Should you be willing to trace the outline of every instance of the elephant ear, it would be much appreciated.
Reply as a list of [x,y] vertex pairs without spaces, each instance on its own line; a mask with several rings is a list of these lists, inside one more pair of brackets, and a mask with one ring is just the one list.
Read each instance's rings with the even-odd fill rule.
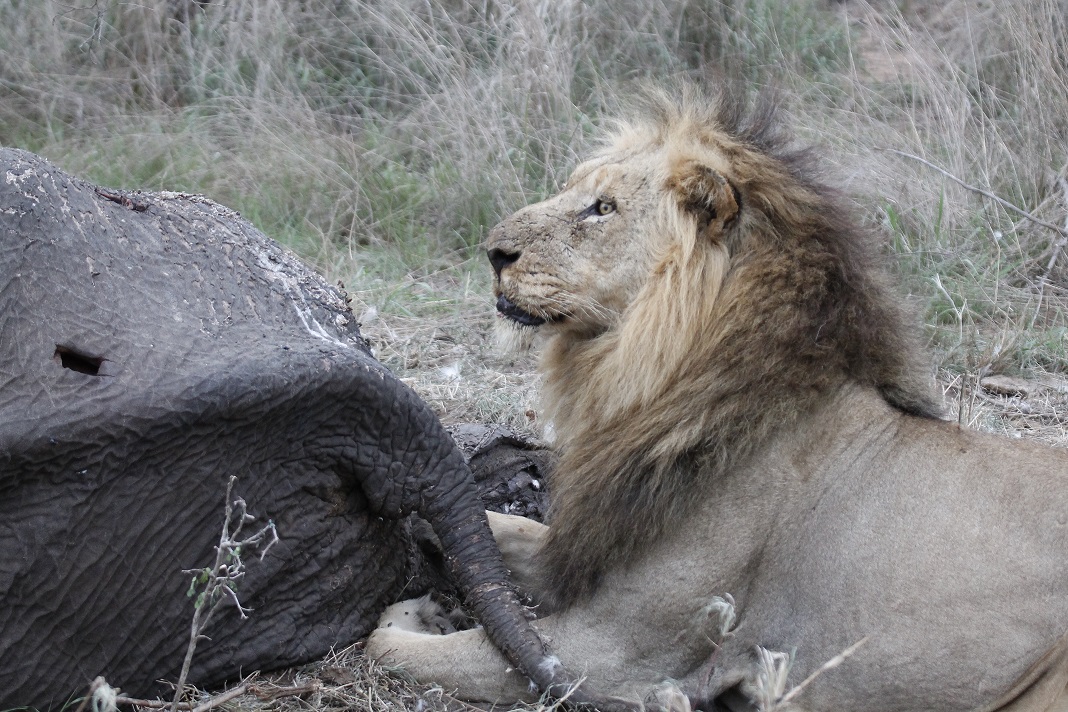
[[723,233],[738,217],[741,207],[741,193],[722,173],[703,163],[692,159],[685,159],[677,162],[672,168],[668,182],[669,189],[674,193],[680,209],[697,219],[697,234],[713,241],[719,241]]

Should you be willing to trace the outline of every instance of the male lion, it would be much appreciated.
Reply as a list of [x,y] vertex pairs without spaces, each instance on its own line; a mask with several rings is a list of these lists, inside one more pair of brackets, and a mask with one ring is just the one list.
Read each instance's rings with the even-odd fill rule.
[[[939,419],[915,336],[876,265],[876,255],[842,198],[815,178],[810,153],[791,149],[765,104],[745,112],[742,102],[710,101],[687,91],[650,96],[638,118],[620,124],[603,149],[577,168],[559,195],[521,210],[492,230],[488,245],[503,322],[549,335],[541,365],[562,457],[551,483],[551,527],[495,515],[490,522],[517,581],[539,605],[537,626],[565,668],[586,678],[586,689],[610,702],[677,706],[709,709],[904,710],[1066,710],[1068,705],[1068,458],[1061,450],[969,431]],[[509,702],[528,697],[527,680],[499,655],[479,628],[435,637],[406,624],[392,608],[367,650],[469,699]]]

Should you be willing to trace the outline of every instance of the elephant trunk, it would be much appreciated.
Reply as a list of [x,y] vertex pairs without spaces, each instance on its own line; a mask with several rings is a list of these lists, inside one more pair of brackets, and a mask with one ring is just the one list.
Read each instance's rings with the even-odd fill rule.
[[531,617],[520,603],[509,582],[507,570],[497,548],[476,488],[460,453],[454,449],[448,458],[441,461],[441,466],[466,478],[466,485],[451,491],[450,496],[431,499],[418,512],[431,524],[439,538],[452,574],[468,605],[498,649],[541,690],[558,699],[565,696],[571,703],[591,706],[603,712],[629,712],[640,707],[624,700],[593,695],[553,656],[531,624]]
[[[373,508],[385,515],[399,517],[416,512],[428,522],[438,536],[450,570],[469,607],[503,655],[541,689],[556,697],[566,696],[571,703],[591,705],[605,712],[623,712],[638,709],[638,705],[620,699],[592,696],[561,665],[544,644],[509,583],[508,574],[492,534],[473,478],[463,457],[434,414],[417,395],[386,372],[382,380],[373,378],[363,381],[382,393],[367,394],[365,402],[379,407],[377,412],[365,412],[364,434],[370,422],[378,424],[379,447],[360,448],[346,457]],[[382,403],[390,405],[389,412],[381,412]]]

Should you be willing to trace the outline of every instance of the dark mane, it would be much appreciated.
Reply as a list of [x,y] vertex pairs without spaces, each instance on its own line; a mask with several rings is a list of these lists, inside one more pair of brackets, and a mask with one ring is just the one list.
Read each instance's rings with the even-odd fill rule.
[[[846,372],[856,381],[876,386],[890,404],[909,414],[941,419],[943,409],[930,390],[930,367],[919,336],[918,322],[900,299],[889,276],[885,257],[876,249],[877,239],[862,221],[852,200],[824,179],[825,171],[816,146],[800,145],[782,121],[782,95],[772,90],[752,94],[735,82],[723,82],[711,96],[688,84],[676,86],[669,92],[648,88],[637,97],[635,108],[666,131],[684,115],[731,138],[737,144],[736,157],[750,170],[740,170],[747,192],[765,218],[758,232],[777,240],[784,248],[787,243],[810,252],[819,252],[834,263],[826,272],[828,291],[810,317],[809,328],[816,327],[813,340],[834,342],[846,356]],[[794,199],[784,204],[773,197],[785,195]]]
[[[930,365],[920,338],[919,322],[902,301],[887,270],[886,257],[877,250],[877,238],[858,215],[853,201],[823,179],[824,169],[815,146],[799,146],[782,124],[778,98],[771,94],[760,94],[748,105],[743,95],[727,90],[716,101],[718,119],[729,135],[781,166],[801,190],[812,195],[814,204],[807,221],[792,221],[772,208],[767,216],[776,228],[773,233],[783,239],[811,241],[837,263],[828,273],[828,291],[809,326],[818,325],[813,340],[828,339],[844,352],[846,373],[856,381],[875,386],[889,404],[909,414],[937,419],[943,416],[942,406],[932,393]],[[753,189],[775,190],[775,186],[757,185]]]

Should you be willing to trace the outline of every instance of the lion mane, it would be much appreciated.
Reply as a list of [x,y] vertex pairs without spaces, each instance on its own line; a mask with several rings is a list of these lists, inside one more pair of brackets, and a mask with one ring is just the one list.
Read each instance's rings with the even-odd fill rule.
[[[647,90],[627,121],[621,122],[590,165],[655,149],[673,157],[665,173],[646,177],[663,185],[657,220],[647,222],[658,234],[634,234],[631,238],[660,245],[652,270],[617,320],[601,333],[562,330],[552,336],[541,361],[546,380],[544,399],[561,442],[561,458],[552,483],[552,525],[539,557],[546,576],[548,605],[564,607],[593,593],[604,571],[620,566],[671,528],[684,527],[692,506],[727,471],[754,453],[775,429],[789,428],[849,381],[875,386],[887,402],[906,413],[936,419],[941,411],[930,390],[930,374],[906,310],[891,290],[877,250],[847,198],[823,181],[812,149],[798,149],[776,119],[777,101],[763,96],[748,102],[725,91],[711,98],[689,87],[675,92]],[[703,146],[714,146],[728,158],[726,170],[711,170],[697,159]]]

